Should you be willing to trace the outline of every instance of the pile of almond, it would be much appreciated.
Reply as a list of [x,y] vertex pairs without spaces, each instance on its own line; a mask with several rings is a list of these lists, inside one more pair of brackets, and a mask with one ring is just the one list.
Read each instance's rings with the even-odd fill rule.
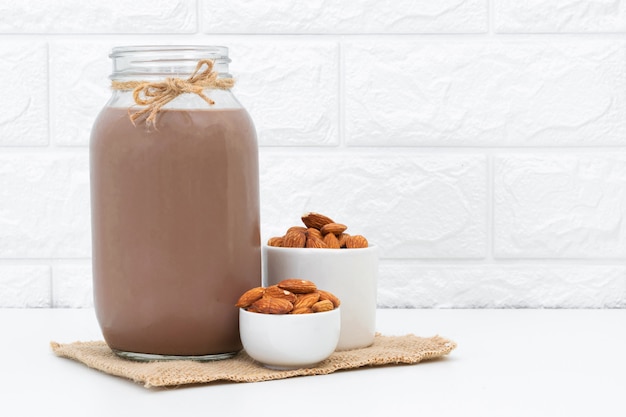
[[286,279],[273,286],[265,287],[256,287],[245,292],[239,299],[235,306],[253,312],[268,314],[304,314],[315,313],[333,310],[340,305],[340,300],[333,294],[327,291],[321,290],[311,281],[299,279]]
[[346,225],[335,222],[327,216],[317,213],[310,212],[301,217],[304,226],[294,226],[288,229],[284,236],[270,238],[267,243],[269,246],[295,248],[327,248],[331,249],[352,248],[368,248],[368,241],[363,235],[350,235],[346,233],[347,227]]

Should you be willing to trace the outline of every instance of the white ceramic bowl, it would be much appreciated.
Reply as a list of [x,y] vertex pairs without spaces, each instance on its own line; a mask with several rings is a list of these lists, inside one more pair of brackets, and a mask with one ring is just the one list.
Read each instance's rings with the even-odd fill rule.
[[339,340],[341,322],[340,307],[330,311],[308,314],[284,315],[255,313],[240,309],[239,317],[240,323],[240,335],[243,346],[248,355],[268,368],[277,369],[293,369],[313,366],[330,356],[335,350]]
[[341,300],[341,333],[337,350],[349,350],[370,346],[374,341],[376,330],[377,287],[378,273],[378,248],[372,244],[368,248],[352,249],[326,249],[273,247],[265,245],[263,249],[265,269],[264,274],[264,286],[270,286],[289,278],[298,278],[314,282],[318,288],[332,293]]

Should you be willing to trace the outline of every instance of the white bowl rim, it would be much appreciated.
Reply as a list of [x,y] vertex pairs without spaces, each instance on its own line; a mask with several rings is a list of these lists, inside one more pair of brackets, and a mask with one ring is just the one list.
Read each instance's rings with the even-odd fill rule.
[[262,247],[270,250],[283,251],[291,251],[296,250],[304,252],[314,251],[316,252],[320,252],[322,251],[330,253],[341,253],[361,251],[366,251],[374,249],[378,249],[378,246],[374,244],[369,244],[368,247],[362,248],[352,248],[348,249],[344,248],[339,250],[331,248],[297,248],[287,247],[271,246],[266,243]]
[[239,308],[240,312],[243,312],[244,314],[255,315],[269,316],[276,317],[308,317],[305,319],[310,319],[311,316],[322,316],[327,314],[331,314],[335,312],[340,310],[341,305],[331,310],[320,312],[304,314],[271,314],[254,312],[248,311],[244,308]]

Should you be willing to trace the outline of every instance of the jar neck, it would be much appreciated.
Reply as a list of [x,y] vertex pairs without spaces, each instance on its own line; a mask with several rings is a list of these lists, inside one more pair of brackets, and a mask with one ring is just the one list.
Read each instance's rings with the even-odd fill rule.
[[168,78],[188,78],[194,71],[199,61],[207,59],[212,60],[214,64],[213,70],[218,73],[218,78],[232,78],[228,71],[228,65],[231,61],[228,56],[228,48],[219,46],[127,46],[113,48],[110,58],[113,62],[113,69],[110,79],[118,81],[141,80],[151,81]]
[[[113,87],[113,94],[107,105],[113,107],[132,107],[136,105],[133,96],[132,87],[125,86],[137,82],[159,83],[169,78],[178,78],[187,81],[192,74],[197,74],[199,63],[208,60],[212,61],[212,67],[207,66],[206,62],[200,67],[205,74],[217,72],[218,84],[220,79],[229,79],[233,77],[227,72],[230,61],[228,54],[228,48],[217,46],[126,46],[113,48],[110,56],[113,62],[113,71],[110,77],[114,85],[124,84],[123,89]],[[228,88],[217,84],[212,89],[210,85],[203,91],[203,95],[214,101],[208,108],[215,109],[240,108],[241,105]],[[166,109],[198,109],[207,108],[207,103],[200,95],[192,93],[183,93],[175,96],[161,108]],[[222,84],[229,80],[222,80]]]

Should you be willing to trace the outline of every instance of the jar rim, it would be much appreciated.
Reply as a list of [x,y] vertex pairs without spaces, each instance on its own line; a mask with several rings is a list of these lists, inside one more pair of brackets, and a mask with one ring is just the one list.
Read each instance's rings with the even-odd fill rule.
[[231,61],[228,56],[228,47],[204,45],[132,45],[130,46],[118,46],[113,48],[109,56],[112,60],[113,70],[109,78],[116,80],[139,78],[154,78],[183,77],[191,75],[196,68],[199,61],[207,59],[214,61],[214,68],[221,78],[230,78],[228,71],[228,65]]
[[202,45],[129,45],[127,46],[119,46],[113,47],[109,56],[112,59],[129,55],[142,54],[148,53],[170,54],[174,55],[179,54],[198,54],[215,59],[231,61],[228,58],[229,48],[224,46]]

